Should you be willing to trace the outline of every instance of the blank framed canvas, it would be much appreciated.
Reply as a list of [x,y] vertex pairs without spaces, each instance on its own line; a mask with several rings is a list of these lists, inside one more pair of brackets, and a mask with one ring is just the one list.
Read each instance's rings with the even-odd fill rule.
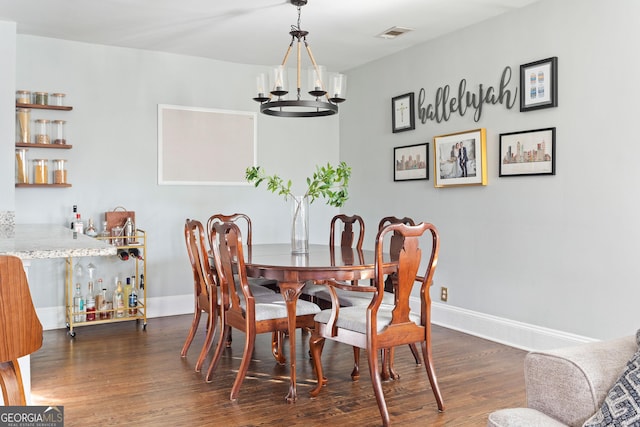
[[256,131],[257,113],[243,112],[159,104],[158,109],[158,185],[251,185],[245,181],[245,171],[247,167],[256,165]]

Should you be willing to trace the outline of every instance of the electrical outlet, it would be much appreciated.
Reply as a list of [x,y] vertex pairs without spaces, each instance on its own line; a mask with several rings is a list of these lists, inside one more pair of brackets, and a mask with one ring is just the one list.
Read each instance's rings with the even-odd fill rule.
[[441,292],[440,297],[441,301],[446,302],[448,299],[448,288],[446,287],[441,287]]

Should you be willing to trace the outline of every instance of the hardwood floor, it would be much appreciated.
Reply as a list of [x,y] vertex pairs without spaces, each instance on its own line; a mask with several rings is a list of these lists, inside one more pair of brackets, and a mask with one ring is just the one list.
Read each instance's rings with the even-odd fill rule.
[[[213,383],[203,382],[203,374],[193,370],[204,336],[204,322],[186,358],[179,357],[189,327],[191,315],[150,319],[145,332],[133,322],[91,326],[78,328],[74,339],[69,338],[65,330],[45,331],[43,348],[32,355],[32,400],[35,405],[64,405],[65,426],[110,425],[165,426],[245,426],[338,425],[377,426],[381,423],[366,365],[366,354],[361,355],[361,379],[357,382],[351,382],[352,349],[344,345],[327,342],[323,354],[323,365],[329,382],[317,399],[311,399],[308,394],[316,381],[308,355],[308,334],[297,340],[298,401],[292,405],[284,401],[288,388],[289,367],[277,365],[270,353],[270,333],[259,336],[251,365],[236,402],[229,401],[229,394],[241,356],[244,336],[234,330],[233,345],[222,358]],[[416,366],[407,346],[396,349],[396,367],[402,378],[383,384],[392,424],[400,426],[484,426],[489,413],[499,408],[524,406],[523,351],[440,327],[433,326],[434,365],[446,407],[445,412],[439,413],[423,366]]]

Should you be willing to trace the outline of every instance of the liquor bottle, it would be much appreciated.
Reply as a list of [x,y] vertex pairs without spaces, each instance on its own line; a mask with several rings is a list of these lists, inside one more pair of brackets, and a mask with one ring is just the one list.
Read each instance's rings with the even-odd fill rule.
[[99,235],[100,237],[105,238],[110,237],[110,232],[108,229],[108,225],[107,221],[103,221],[102,229]]
[[135,248],[129,248],[128,252],[130,257],[136,258],[140,260],[144,259],[143,258],[140,253],[139,249]]
[[125,261],[129,259],[129,253],[125,250],[118,249],[117,254],[117,255],[121,260]]
[[133,316],[137,315],[137,294],[136,289],[134,284],[131,289],[128,300],[129,312],[129,316]]
[[96,320],[96,308],[93,283],[94,282],[90,281],[88,283],[88,292],[85,300],[86,302],[86,321],[92,321]]
[[139,293],[139,298],[141,298],[144,302],[145,286],[144,279],[144,275],[142,274],[140,275],[139,288],[140,292]]
[[76,283],[76,292],[73,299],[74,303],[73,312],[74,310],[74,322],[84,322],[84,299],[82,296],[80,287],[81,287],[80,283]]
[[90,237],[96,237],[98,234],[93,222],[93,219],[91,218],[88,219],[88,224],[86,229],[85,234]]
[[130,277],[126,277],[126,283],[124,287],[123,294],[125,305],[128,309],[129,297],[132,289]]
[[83,234],[84,230],[84,226],[83,222],[81,218],[81,214],[78,212],[77,211],[76,216],[74,223],[74,231],[75,231],[80,234]]
[[77,211],[77,205],[73,205],[73,213],[70,222],[70,226],[71,230],[75,230],[75,225],[74,227]]
[[122,284],[120,280],[118,280],[118,284],[114,293],[113,304],[115,312],[115,318],[121,318],[125,316],[125,306],[123,293]]

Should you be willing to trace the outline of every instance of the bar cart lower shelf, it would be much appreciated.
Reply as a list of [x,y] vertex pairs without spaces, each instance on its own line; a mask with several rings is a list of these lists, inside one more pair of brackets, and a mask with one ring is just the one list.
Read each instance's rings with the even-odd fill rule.
[[[66,261],[66,284],[65,288],[66,324],[69,336],[73,338],[76,334],[74,328],[88,326],[119,322],[134,321],[138,324],[142,321],[143,330],[146,330],[147,320],[146,281],[136,280],[132,286],[138,296],[136,307],[129,307],[127,300],[123,309],[111,306],[107,309],[98,307],[91,313],[96,319],[86,320],[87,314],[86,310],[77,311],[74,302],[74,259],[70,256]],[[117,238],[119,244],[122,240],[124,243],[117,246],[119,253],[135,254],[133,261],[136,267],[132,267],[136,278],[146,278],[146,231],[137,228],[133,236],[121,236]],[[114,237],[96,237],[101,240],[114,241]]]

